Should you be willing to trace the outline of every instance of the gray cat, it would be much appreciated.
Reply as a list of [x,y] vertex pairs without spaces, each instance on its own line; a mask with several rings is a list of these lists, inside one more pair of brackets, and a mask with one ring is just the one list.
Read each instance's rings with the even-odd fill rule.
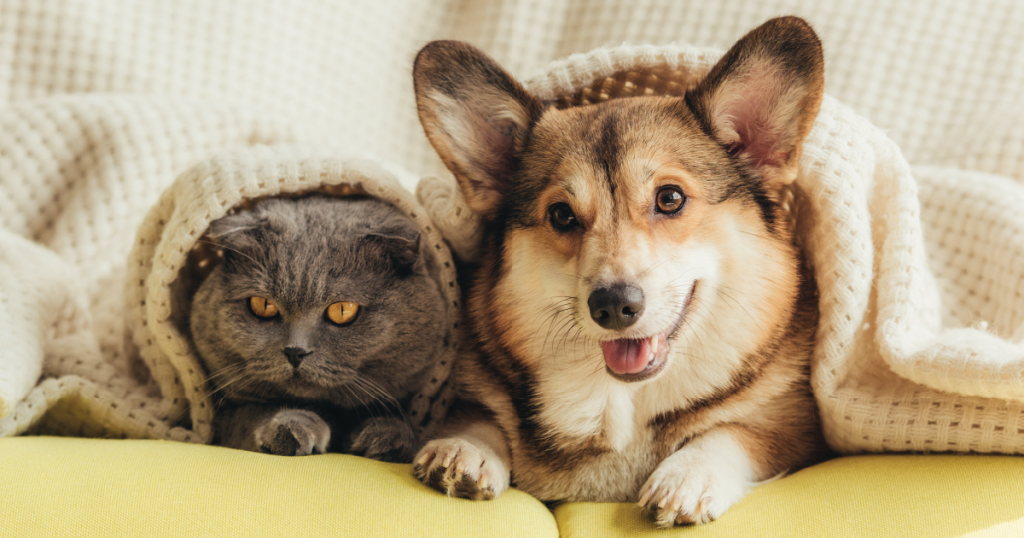
[[403,412],[409,399],[425,384],[444,344],[443,297],[429,273],[429,252],[420,245],[418,226],[393,206],[370,198],[337,198],[316,195],[293,199],[269,199],[212,223],[209,235],[223,249],[224,259],[201,285],[194,297],[190,323],[194,344],[210,376],[209,387],[220,400],[214,416],[215,444],[282,455],[308,455],[330,450],[397,462],[409,462],[418,448],[416,437]]

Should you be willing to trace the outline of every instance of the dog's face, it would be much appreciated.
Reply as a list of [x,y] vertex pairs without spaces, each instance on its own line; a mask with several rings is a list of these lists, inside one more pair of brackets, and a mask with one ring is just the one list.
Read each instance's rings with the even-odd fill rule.
[[679,378],[698,376],[713,382],[726,381],[742,358],[764,344],[790,307],[797,283],[795,260],[778,204],[781,188],[793,179],[801,143],[809,130],[821,100],[820,44],[801,28],[760,28],[739,42],[703,80],[683,98],[653,97],[618,99],[595,105],[561,110],[546,108],[482,53],[460,42],[434,42],[417,57],[415,77],[420,115],[429,139],[455,175],[470,206],[485,218],[497,244],[491,262],[500,266],[488,301],[499,314],[499,337],[523,362],[560,363],[583,372],[596,366],[621,382],[641,382],[674,370]]

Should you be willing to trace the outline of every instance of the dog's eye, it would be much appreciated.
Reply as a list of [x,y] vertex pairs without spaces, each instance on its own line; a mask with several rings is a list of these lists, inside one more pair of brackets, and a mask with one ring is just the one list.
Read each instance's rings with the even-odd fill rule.
[[550,221],[555,228],[562,231],[566,231],[575,227],[579,224],[577,219],[569,205],[565,203],[555,203],[549,209]]
[[277,317],[279,310],[276,304],[266,298],[253,296],[249,298],[248,303],[250,311],[259,318],[267,320]]
[[673,214],[679,211],[682,207],[685,201],[685,197],[679,188],[674,186],[669,186],[659,189],[656,195],[656,208],[659,213],[668,214]]
[[334,324],[341,326],[350,324],[354,321],[359,311],[359,304],[350,302],[338,302],[330,305],[325,312],[325,317]]

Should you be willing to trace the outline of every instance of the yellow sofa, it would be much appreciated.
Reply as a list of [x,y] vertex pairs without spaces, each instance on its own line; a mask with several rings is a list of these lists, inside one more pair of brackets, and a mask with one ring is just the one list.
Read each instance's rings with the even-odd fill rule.
[[655,528],[634,504],[571,503],[550,507],[515,489],[488,503],[446,498],[414,480],[408,465],[385,464],[361,458],[334,454],[295,458],[280,457],[166,441],[99,440],[46,437],[0,438],[0,537],[66,536],[71,537],[311,536],[478,537],[500,536],[597,538],[618,536],[695,537],[959,537],[984,538],[1024,536],[1024,458],[1005,456],[939,455],[881,455],[838,458],[760,487],[719,520],[709,525],[665,530]]

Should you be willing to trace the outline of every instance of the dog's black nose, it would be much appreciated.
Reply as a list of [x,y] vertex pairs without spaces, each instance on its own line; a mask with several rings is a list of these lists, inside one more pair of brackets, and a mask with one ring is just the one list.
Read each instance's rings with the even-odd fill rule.
[[644,295],[641,288],[634,286],[620,283],[604,288],[600,288],[592,292],[588,300],[588,305],[593,319],[602,327],[614,330],[620,330],[630,326],[638,319],[644,308]]
[[292,367],[298,368],[303,359],[311,353],[300,347],[287,347],[283,350],[289,362],[294,366]]

